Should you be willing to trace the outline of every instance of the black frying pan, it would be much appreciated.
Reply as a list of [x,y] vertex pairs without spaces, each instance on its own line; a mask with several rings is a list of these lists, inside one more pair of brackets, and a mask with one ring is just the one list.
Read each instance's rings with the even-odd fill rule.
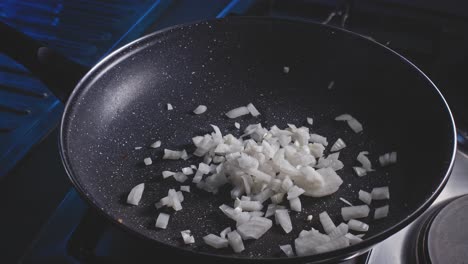
[[[425,210],[442,190],[453,164],[456,146],[454,123],[446,102],[434,84],[416,67],[404,58],[386,47],[351,32],[319,24],[269,18],[229,18],[174,27],[143,37],[114,52],[91,69],[78,83],[68,99],[60,130],[60,143],[63,162],[72,182],[85,199],[110,220],[130,232],[171,250],[215,261],[283,261],[287,262],[341,260],[362,252],[406,226]],[[153,226],[158,212],[154,207],[154,202],[165,196],[169,188],[181,185],[173,180],[162,180],[162,170],[176,170],[200,160],[192,159],[186,162],[161,160],[162,149],[133,150],[137,146],[147,146],[157,139],[162,140],[164,148],[192,150],[190,137],[212,131],[209,124],[217,124],[224,133],[235,131],[232,121],[223,115],[226,111],[253,101],[262,114],[259,118],[243,117],[236,120],[244,127],[249,124],[259,122],[266,126],[277,125],[283,128],[288,123],[304,125],[306,117],[311,116],[315,120],[311,131],[328,136],[329,143],[340,137],[349,145],[340,154],[346,167],[338,173],[345,182],[337,193],[324,198],[302,198],[304,211],[293,215],[294,231],[287,235],[276,225],[259,240],[246,242],[246,251],[235,256],[230,249],[214,250],[203,244],[201,237],[209,233],[218,233],[232,223],[217,209],[220,204],[230,201],[227,187],[216,197],[197,190],[186,195],[182,211],[173,214],[167,230],[158,230]],[[340,220],[341,197],[360,205],[356,194],[360,188],[370,192],[371,187],[389,185],[391,193],[389,218],[381,220],[363,219],[372,226],[364,242],[347,248],[309,257],[286,259],[277,245],[291,243],[301,229],[320,228],[317,215],[326,209],[338,224]],[[63,88],[71,89],[81,76],[82,68],[68,61],[35,43],[16,40],[21,37],[2,25],[2,49],[34,71],[63,99],[69,96]],[[366,149],[378,170],[360,179],[351,170],[358,152]],[[334,116],[349,112],[364,124],[364,133],[354,134],[345,123],[333,121]],[[124,202],[131,187],[142,182],[147,183],[140,207],[131,207]],[[378,154],[398,150],[398,164],[384,169],[378,168]],[[195,246],[184,246],[178,232],[190,228],[198,241]],[[190,112],[199,104],[208,105],[208,112],[197,117]],[[148,155],[155,161],[153,166],[144,166],[140,163]],[[167,112],[165,103],[173,103],[175,110]],[[311,224],[304,220],[309,213],[315,217]],[[290,66],[289,74],[283,73],[283,66]],[[373,202],[372,209],[387,202]],[[331,80],[335,83],[332,89],[326,89]]]

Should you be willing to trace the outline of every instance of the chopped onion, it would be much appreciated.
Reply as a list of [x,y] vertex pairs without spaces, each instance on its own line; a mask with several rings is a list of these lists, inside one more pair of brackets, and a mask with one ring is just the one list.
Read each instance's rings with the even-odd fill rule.
[[291,67],[286,66],[283,67],[283,72],[287,74],[288,72],[289,74],[290,68]]
[[390,197],[389,190],[388,186],[384,186],[386,187],[382,187],[374,188],[372,189],[371,194],[373,200],[382,200],[389,199]]
[[372,195],[369,193],[365,191],[361,190],[359,190],[359,200],[361,200],[362,201],[368,205],[370,205],[372,200]]
[[181,182],[181,183],[186,181],[189,178],[183,173],[178,172],[173,175],[173,176],[176,181]]
[[235,128],[240,129],[240,124],[237,122],[234,123]]
[[362,239],[350,233],[348,233],[344,236],[349,239],[349,243],[352,245],[362,242]]
[[220,237],[222,238],[226,238],[226,235],[232,231],[230,227],[228,227],[226,228],[220,232]]
[[339,199],[346,204],[350,206],[353,206],[353,204],[352,204],[347,200],[341,197]]
[[190,186],[188,185],[182,185],[181,187],[180,185],[180,190],[186,192],[190,192]]
[[379,219],[384,218],[388,216],[389,208],[389,207],[390,206],[386,205],[375,209],[374,215],[374,219]]
[[289,244],[285,244],[287,245],[281,245],[279,246],[282,251],[284,252],[287,257],[294,257],[294,255],[295,255],[291,245]]
[[332,146],[330,151],[333,152],[339,151],[340,150],[346,147],[346,145],[344,141],[340,138],[337,139],[337,140]]
[[312,221],[313,217],[312,215],[308,215],[307,217],[307,221]]
[[176,211],[182,210],[181,201],[179,200],[179,196],[175,190],[173,189],[169,189],[168,193],[168,197],[169,197],[172,204],[172,208]]
[[198,107],[193,110],[194,114],[198,114],[196,115],[202,114],[207,111],[207,107],[204,105],[199,105]]
[[167,110],[173,110],[173,106],[169,103],[167,103]]
[[309,125],[313,125],[313,118],[309,117],[307,117],[307,122]]
[[226,113],[226,115],[227,117],[232,119],[235,118],[245,115],[249,114],[250,113],[249,109],[245,106],[243,106],[233,109]]
[[136,147],[133,149],[138,150],[142,149],[142,147]]
[[287,209],[277,209],[275,212],[275,221],[278,225],[278,222],[286,233],[290,233],[292,230],[292,225],[290,217]]
[[329,234],[330,239],[335,239],[345,235],[348,231],[349,230],[348,225],[344,223],[340,223],[340,225],[339,225],[331,232]]
[[287,200],[290,200],[298,197],[305,192],[302,188],[300,188],[294,185],[290,188],[289,189],[287,193]]
[[244,211],[258,211],[262,210],[263,206],[261,202],[257,201],[242,201],[238,199],[236,199],[234,207],[239,207]]
[[304,231],[304,229],[296,240],[295,238],[295,245],[296,253],[299,257],[300,256],[312,255],[317,253],[317,249],[316,251],[317,246],[325,244],[329,242],[330,238],[326,235],[323,234],[313,229],[310,231]]
[[289,201],[291,210],[298,212],[301,212],[302,208],[301,201],[299,197],[295,197],[297,198],[294,198],[290,200]]
[[323,212],[319,214],[319,219],[322,226],[324,230],[327,234],[331,233],[336,227],[332,220],[326,211]]
[[191,244],[195,243],[195,239],[194,238],[191,234],[191,231],[189,230],[183,230],[185,231],[181,231],[181,233],[183,240],[185,244]]
[[382,167],[389,166],[387,165],[395,164],[397,161],[397,152],[390,152],[392,153],[387,153],[379,157],[379,162]]
[[157,218],[156,220],[155,227],[163,229],[166,229],[167,226],[169,221],[170,215],[164,213],[160,213]]
[[217,249],[222,248],[224,248],[228,246],[228,240],[224,238],[217,236],[213,234],[209,234],[209,235],[203,237],[204,242],[208,245],[212,247]]
[[314,143],[318,143],[323,145],[324,146],[328,146],[328,143],[327,138],[317,134],[311,134],[309,140],[310,142]]
[[234,252],[239,253],[246,249],[245,248],[241,237],[237,231],[235,230],[227,234],[228,240],[229,245],[230,245]]
[[127,203],[133,205],[139,205],[140,200],[141,200],[144,189],[144,183],[141,183],[132,188],[127,198]]
[[175,175],[175,172],[167,171],[163,171],[162,174],[163,178],[165,179],[174,175]]
[[323,145],[319,143],[313,143],[308,145],[309,147],[310,153],[316,158],[321,158],[325,149],[324,145]]
[[344,220],[347,221],[354,218],[360,218],[367,217],[369,214],[370,208],[366,205],[359,205],[361,206],[357,206],[345,207],[341,208],[341,213]]
[[190,167],[184,167],[186,168],[182,168],[182,173],[186,175],[192,175],[194,173],[192,168]]
[[162,143],[159,139],[158,141],[155,142],[150,145],[150,147],[155,149],[160,147]]
[[147,166],[152,164],[152,159],[148,157],[143,160],[145,165],[147,165]]
[[349,114],[344,114],[335,118],[336,121],[346,121],[352,130],[356,133],[362,132],[363,128],[360,122]]
[[282,202],[284,197],[285,193],[278,193],[276,194],[271,197],[270,198],[273,203],[278,204]]
[[353,166],[353,170],[359,178],[360,177],[367,175],[367,170],[361,167],[359,167],[355,166],[354,168]]
[[246,222],[238,226],[237,229],[238,232],[241,236],[243,240],[252,239],[258,239],[270,229],[272,225],[272,221],[270,219],[262,217],[252,217],[251,219]]
[[316,171],[323,176],[323,185],[321,186],[311,186],[304,188],[306,186],[302,186],[306,192],[305,191],[304,195],[315,197],[321,197],[332,194],[338,190],[340,186],[343,182],[341,178],[336,173],[332,168],[323,168]]
[[349,246],[349,239],[344,236],[342,236],[338,238],[326,243],[316,247],[316,252],[318,253],[322,253],[331,251],[335,250]]
[[372,166],[370,161],[367,157],[366,155],[367,155],[370,153],[366,151],[363,151],[358,154],[357,159],[362,165],[363,168],[367,171],[373,171]]
[[368,225],[365,223],[358,220],[352,219],[350,219],[348,223],[349,230],[350,229],[356,231],[363,232],[367,232],[369,229],[369,225]]
[[247,106],[247,108],[252,116],[257,117],[259,114],[260,116],[260,113],[252,103],[249,103]]
[[164,154],[163,159],[170,159],[172,160],[183,159],[184,155],[187,156],[187,154],[185,150],[180,151],[176,151],[168,149],[164,149]]

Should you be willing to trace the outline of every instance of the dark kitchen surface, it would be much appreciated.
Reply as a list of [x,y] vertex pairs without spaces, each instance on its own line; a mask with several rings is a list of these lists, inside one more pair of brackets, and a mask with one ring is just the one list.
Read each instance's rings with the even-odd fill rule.
[[[289,1],[206,1],[194,3],[190,1],[139,1],[146,6],[135,9],[132,23],[140,21],[134,28],[129,28],[131,23],[125,25],[127,30],[113,28],[112,33],[103,22],[101,36],[110,36],[105,45],[90,44],[77,36],[74,43],[70,42],[71,37],[63,32],[47,38],[47,34],[42,34],[51,24],[45,24],[39,31],[32,26],[45,19],[37,14],[35,22],[26,22],[17,17],[15,21],[30,31],[31,35],[43,40],[67,54],[90,65],[111,49],[121,45],[140,35],[175,24],[226,15],[267,15],[293,17],[318,21],[324,21],[331,17],[329,24],[340,25],[344,24],[346,28],[371,37],[405,55],[424,71],[438,86],[446,97],[454,113],[459,131],[460,150],[466,150],[466,141],[468,122],[468,110],[467,106],[468,92],[465,86],[465,76],[468,71],[468,19],[467,4],[454,1],[404,1],[400,0],[360,1],[293,0]],[[24,262],[77,262],[88,260],[120,260],[143,254],[145,246],[110,226],[89,225],[88,221],[98,223],[85,204],[71,188],[60,161],[57,146],[58,137],[55,131],[44,137],[57,123],[58,115],[44,114],[42,118],[44,125],[39,131],[31,130],[35,136],[30,139],[19,136],[14,138],[21,143],[21,150],[16,153],[19,161],[13,169],[0,180],[0,198],[4,201],[0,223],[0,240],[2,245],[0,263],[13,263],[21,257]],[[468,159],[459,151],[452,178],[462,180],[460,184],[449,183],[440,200],[447,200],[451,197],[468,193],[468,185],[466,180]],[[404,261],[401,247],[386,247],[390,244],[400,243],[404,234],[399,233],[378,247],[371,263],[385,263],[377,261],[379,252],[392,252],[384,257],[397,259],[402,263],[413,263]],[[66,8],[71,1],[56,1],[68,12],[61,17],[68,26],[80,24],[75,19],[83,14]],[[94,6],[91,19],[99,19],[103,9]],[[0,143],[5,133],[1,129],[4,115],[0,115]],[[23,154],[41,138],[45,139],[32,148],[28,155]],[[105,21],[112,21],[112,12],[108,12]],[[365,257],[350,263],[365,263]],[[0,75],[1,82],[11,75]],[[1,20],[9,20],[5,15],[0,15]],[[25,5],[30,1],[16,1]],[[0,91],[7,90],[0,85]],[[93,238],[92,233],[100,234]],[[98,34],[90,30],[89,34]],[[2,159],[5,153],[0,153]]]

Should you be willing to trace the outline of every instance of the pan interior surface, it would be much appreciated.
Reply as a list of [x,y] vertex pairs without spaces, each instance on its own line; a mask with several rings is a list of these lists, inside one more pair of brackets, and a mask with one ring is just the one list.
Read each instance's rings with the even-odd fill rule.
[[[390,185],[390,201],[372,201],[370,218],[362,219],[371,226],[366,236],[377,241],[382,233],[407,218],[425,204],[443,182],[452,161],[454,144],[453,127],[449,110],[433,84],[413,66],[391,51],[375,43],[350,33],[316,24],[270,19],[231,18],[173,28],[144,38],[114,53],[94,68],[79,85],[68,104],[62,126],[63,159],[76,188],[94,205],[116,221],[120,219],[125,227],[147,238],[192,251],[234,257],[231,249],[216,250],[204,245],[202,237],[210,233],[217,234],[227,226],[236,227],[218,208],[223,202],[232,205],[227,186],[216,196],[199,191],[194,185],[191,193],[186,193],[182,211],[162,210],[172,215],[166,230],[154,228],[158,212],[153,204],[166,195],[169,188],[178,188],[181,184],[172,179],[162,180],[162,170],[179,171],[183,167],[202,162],[195,157],[185,161],[162,160],[164,148],[194,152],[191,137],[211,132],[210,124],[218,125],[223,133],[239,136],[247,125],[260,122],[267,127],[277,125],[282,128],[289,123],[307,126],[306,116],[315,119],[310,131],[326,136],[330,144],[341,137],[348,145],[339,155],[346,167],[337,172],[345,182],[335,194],[321,198],[302,197],[303,212],[291,214],[294,230],[286,236],[281,228],[275,225],[258,241],[245,241],[246,251],[234,256],[253,259],[282,257],[279,245],[292,243],[302,229],[321,228],[318,219],[319,212],[328,211],[337,225],[341,221],[340,208],[344,206],[339,196],[358,206],[358,191]],[[361,151],[367,151],[376,171],[360,178],[353,174],[352,167],[357,165],[356,156]],[[224,117],[227,110],[253,102],[261,113],[257,118],[246,116],[234,120]],[[139,206],[129,206],[124,202],[131,187],[143,182],[147,185]],[[344,113],[352,114],[364,125],[364,132],[356,134],[343,122],[334,121],[334,117]],[[378,156],[389,151],[398,151],[398,164],[382,169],[378,164]],[[373,209],[388,203],[390,207],[389,218],[373,221]],[[196,245],[184,246],[179,231],[190,229],[196,240]],[[207,112],[196,116],[191,112],[200,104],[208,106]],[[162,148],[154,149],[147,147],[156,140],[162,140]],[[153,165],[145,167],[142,162],[145,157],[152,157]],[[235,120],[241,124],[241,131],[234,128]],[[175,110],[167,111],[166,103],[171,103]],[[307,215],[314,215],[313,222],[306,222]],[[282,71],[285,66],[290,68],[289,74]]]

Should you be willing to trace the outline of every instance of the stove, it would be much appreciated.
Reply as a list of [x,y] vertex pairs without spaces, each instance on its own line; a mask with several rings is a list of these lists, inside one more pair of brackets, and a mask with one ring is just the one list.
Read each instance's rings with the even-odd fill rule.
[[[191,1],[156,1],[152,3],[165,2],[162,6],[148,4],[145,12],[141,12],[141,21],[119,35],[113,35],[114,42],[88,60],[95,61],[109,50],[122,45],[136,37],[168,26],[196,20],[227,16],[254,15],[297,18],[335,25],[357,32],[387,45],[407,57],[426,72],[442,90],[453,110],[457,123],[459,148],[451,177],[443,191],[431,207],[414,223],[377,245],[371,251],[343,263],[427,263],[429,259],[436,263],[455,263],[456,256],[440,254],[441,246],[436,238],[453,231],[444,229],[448,226],[464,226],[459,222],[454,222],[450,215],[460,213],[462,208],[466,208],[468,191],[468,132],[468,111],[465,97],[459,86],[468,66],[467,62],[468,54],[465,48],[468,43],[468,13],[461,12],[462,8],[445,1],[443,5],[438,1],[407,1],[399,0],[361,1],[345,0],[341,1],[311,0],[271,1],[254,0],[211,1],[206,0],[195,3]],[[56,198],[46,202],[49,209],[56,208],[50,213],[46,210],[37,221],[42,224],[40,230],[30,230],[34,237],[20,257],[22,263],[52,262],[67,263],[110,262],[135,262],[140,259],[157,259],[166,254],[176,260],[177,256],[165,250],[160,250],[112,226],[87,206],[74,189],[64,182],[67,177],[60,163],[56,141],[57,135],[55,131],[30,152],[6,178],[0,188],[0,199],[2,195],[1,188],[18,189],[17,195],[31,195],[27,192],[22,194],[24,181],[31,185],[38,184],[38,180],[29,181],[28,177],[36,177],[38,163],[55,164],[49,168],[39,170],[43,181],[51,181],[38,195],[45,193]],[[465,233],[457,232],[459,241],[468,241]],[[20,209],[16,209],[16,213],[35,219]],[[25,203],[20,204],[27,208],[33,208],[38,206]],[[68,48],[60,41],[63,52]],[[448,247],[457,247],[457,245],[443,244]],[[22,177],[23,181],[12,179]],[[12,192],[6,192],[9,199]]]

